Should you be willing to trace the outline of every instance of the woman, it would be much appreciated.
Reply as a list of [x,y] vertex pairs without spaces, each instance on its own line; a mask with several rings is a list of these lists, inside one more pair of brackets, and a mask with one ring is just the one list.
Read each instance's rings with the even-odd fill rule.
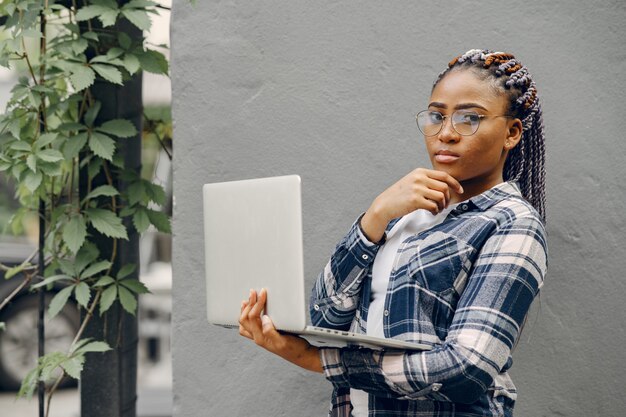
[[261,314],[268,294],[251,292],[249,299],[241,304],[240,333],[266,349],[306,369],[322,373],[335,386],[329,416],[512,416],[517,393],[507,371],[512,365],[511,354],[518,340],[530,305],[542,286],[547,267],[544,201],[544,140],[541,108],[530,73],[511,54],[472,49],[453,60],[435,81],[427,110],[417,114],[418,127],[423,134],[433,169],[418,168],[381,193],[354,223],[317,279],[311,298],[312,325],[341,329],[432,345],[432,350],[422,352],[406,351],[378,351],[360,348],[316,348],[301,338],[277,333],[269,317]]

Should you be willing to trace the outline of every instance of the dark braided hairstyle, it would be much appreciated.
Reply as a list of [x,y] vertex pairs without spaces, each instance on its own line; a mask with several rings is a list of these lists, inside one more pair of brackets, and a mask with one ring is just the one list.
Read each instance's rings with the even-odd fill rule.
[[546,218],[545,211],[545,140],[543,126],[542,110],[535,84],[529,72],[512,54],[487,50],[473,49],[453,59],[445,70],[441,72],[433,85],[433,89],[448,72],[464,69],[470,69],[481,79],[489,82],[494,92],[507,95],[510,103],[507,114],[520,119],[523,126],[523,133],[520,143],[508,152],[503,172],[503,179],[515,181],[519,184],[521,192],[525,199],[537,210],[544,222]]

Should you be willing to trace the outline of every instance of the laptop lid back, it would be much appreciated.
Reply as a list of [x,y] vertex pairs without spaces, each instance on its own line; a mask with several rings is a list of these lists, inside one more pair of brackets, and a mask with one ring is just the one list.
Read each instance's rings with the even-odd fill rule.
[[301,204],[301,181],[298,175],[284,176],[205,184],[203,188],[203,199],[207,316],[209,322],[217,325],[238,327],[238,321],[242,300],[248,299],[250,289],[266,288],[268,292],[267,312],[278,329],[298,331],[306,327],[306,310],[304,291]]

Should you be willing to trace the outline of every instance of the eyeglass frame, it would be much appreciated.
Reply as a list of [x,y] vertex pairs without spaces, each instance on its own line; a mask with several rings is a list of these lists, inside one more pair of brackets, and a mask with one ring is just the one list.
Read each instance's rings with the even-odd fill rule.
[[[478,130],[482,119],[492,117],[509,117],[514,118],[515,116],[506,114],[504,115],[486,115],[480,114],[472,110],[462,109],[456,110],[450,115],[444,115],[440,112],[435,110],[430,110],[426,109],[419,112],[415,115],[416,123],[418,129],[424,136],[429,137],[435,136],[439,134],[442,130],[445,123],[446,118],[451,118],[451,126],[453,130],[457,133],[462,136],[470,136],[475,134]],[[479,119],[478,125],[473,133],[467,134],[463,134],[457,131],[452,120],[453,116],[458,112],[464,112],[475,114]],[[419,115],[426,112],[439,113],[442,117],[442,121],[439,129],[435,134],[428,135],[420,128],[418,119]]]

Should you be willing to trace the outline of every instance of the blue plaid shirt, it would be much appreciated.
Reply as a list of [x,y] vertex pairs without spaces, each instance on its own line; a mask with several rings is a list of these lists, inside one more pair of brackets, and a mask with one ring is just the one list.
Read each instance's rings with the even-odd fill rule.
[[[335,386],[329,416],[349,417],[351,409],[349,390],[355,388],[369,392],[369,416],[435,416],[440,417],[511,416],[517,393],[507,371],[512,364],[511,353],[517,342],[531,303],[542,286],[547,267],[547,249],[544,225],[535,209],[523,198],[516,182],[504,182],[462,203],[451,211],[443,222],[405,240],[398,249],[386,296],[383,323],[385,337],[431,345],[433,350],[421,352],[391,350],[379,351],[356,347],[319,349],[325,376]],[[361,215],[338,245],[316,282],[312,292],[310,311],[313,325],[362,333],[366,330],[373,262],[380,246],[367,241],[359,230]],[[388,232],[395,223],[397,219],[387,226]]]

